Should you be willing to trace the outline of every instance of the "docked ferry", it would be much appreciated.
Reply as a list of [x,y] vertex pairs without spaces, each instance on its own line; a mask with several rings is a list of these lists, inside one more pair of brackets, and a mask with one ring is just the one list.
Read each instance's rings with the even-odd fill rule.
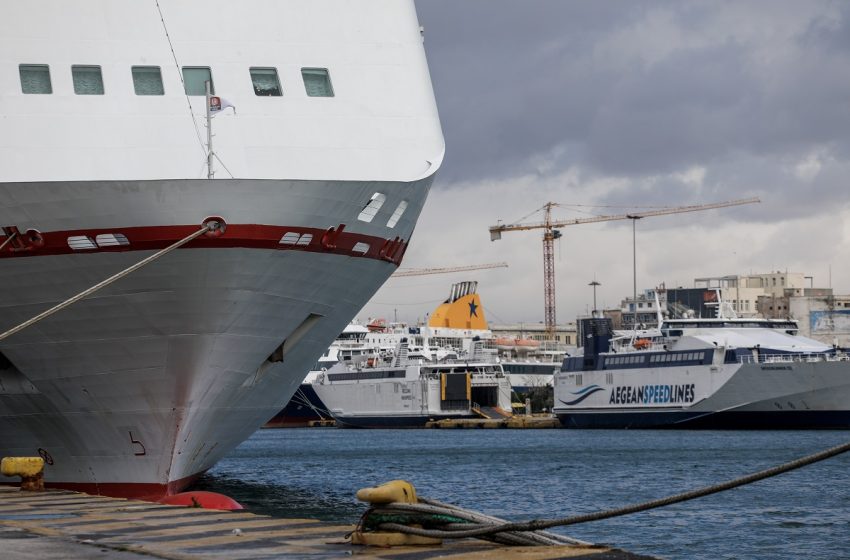
[[638,335],[613,332],[608,318],[583,319],[584,356],[565,358],[561,371],[555,375],[555,412],[564,427],[579,428],[692,428],[727,429],[850,428],[850,356],[846,351],[799,335],[796,321],[731,317],[720,314],[717,318],[663,320],[657,332],[645,332]]
[[511,385],[500,364],[484,359],[481,352],[482,343],[477,341],[478,349],[469,360],[453,360],[437,363],[408,358],[408,341],[403,339],[390,365],[377,364],[367,361],[343,362],[331,369],[318,375],[311,387],[339,427],[374,428],[403,428],[422,427],[429,421],[453,418],[501,418],[511,416]]
[[[35,0],[28,2],[3,1],[0,22],[0,304],[0,455],[44,457],[46,484],[103,494],[154,497],[180,491],[280,410],[324,350],[401,262],[433,179],[443,159],[444,143],[413,0],[251,0],[87,1]],[[12,335],[8,331],[108,278],[131,270],[97,292]],[[137,269],[144,259],[170,247],[176,249]]]

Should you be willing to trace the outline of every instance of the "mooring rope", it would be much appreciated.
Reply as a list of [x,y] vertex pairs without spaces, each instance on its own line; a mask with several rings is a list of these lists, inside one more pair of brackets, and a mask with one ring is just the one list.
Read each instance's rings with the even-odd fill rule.
[[220,227],[219,222],[211,221],[206,223],[197,231],[133,265],[119,272],[97,284],[18,325],[0,334],[0,341],[40,321],[109,285],[187,243],[208,232]]
[[[447,525],[442,529],[428,529],[412,527],[398,523],[381,523],[376,526],[381,530],[397,532],[433,538],[466,538],[473,537],[484,538],[507,532],[518,532],[537,531],[554,527],[565,526],[610,518],[645,511],[706,496],[731,489],[785,473],[835,456],[850,451],[850,441],[819,452],[764,470],[724,482],[658,499],[617,508],[562,518],[546,520],[534,520],[525,522],[500,523],[470,528],[468,524],[455,524]],[[412,512],[418,509],[415,504],[402,504],[392,503],[373,510],[379,514]],[[458,515],[449,509],[441,512]]]
[[13,232],[6,238],[2,244],[0,244],[0,251],[1,251],[17,236],[17,232]]

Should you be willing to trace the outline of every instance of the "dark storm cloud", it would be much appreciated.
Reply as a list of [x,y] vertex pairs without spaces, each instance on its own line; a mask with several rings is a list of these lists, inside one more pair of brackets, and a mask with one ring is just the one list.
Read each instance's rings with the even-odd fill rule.
[[[639,178],[704,166],[709,168],[708,178],[718,178],[724,166],[767,157],[802,159],[814,148],[843,159],[848,153],[847,132],[850,122],[850,9],[845,4],[780,2],[723,3],[615,2],[566,2],[559,0],[422,0],[417,3],[447,142],[447,156],[440,183],[535,173],[540,156],[552,157],[550,173],[575,166],[592,175]],[[749,187],[728,177],[714,188],[725,198]]]

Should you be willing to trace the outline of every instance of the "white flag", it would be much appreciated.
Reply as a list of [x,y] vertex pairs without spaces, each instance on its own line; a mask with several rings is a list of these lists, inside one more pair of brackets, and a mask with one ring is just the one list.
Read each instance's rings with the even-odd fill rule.
[[215,116],[221,113],[228,108],[232,108],[235,116],[236,112],[236,107],[230,102],[224,98],[219,96],[210,96],[210,115]]

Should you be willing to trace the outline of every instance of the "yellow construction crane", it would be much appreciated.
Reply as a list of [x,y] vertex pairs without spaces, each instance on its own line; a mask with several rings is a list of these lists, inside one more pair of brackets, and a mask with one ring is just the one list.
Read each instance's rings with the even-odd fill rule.
[[676,207],[661,208],[656,210],[643,211],[614,215],[606,215],[564,220],[552,220],[551,213],[552,208],[562,205],[552,202],[548,202],[540,209],[545,211],[544,221],[540,222],[520,224],[498,224],[489,228],[491,241],[500,239],[503,232],[537,229],[543,229],[544,293],[544,314],[547,336],[552,337],[556,329],[554,258],[554,241],[562,236],[557,228],[575,225],[607,221],[632,219],[633,223],[638,219],[655,216],[700,211],[761,202],[758,198],[749,198],[715,203]]
[[508,268],[507,262],[499,262],[497,263],[490,263],[475,265],[471,265],[456,267],[433,268],[411,269],[399,269],[391,276],[392,278],[412,276],[416,276],[457,272],[461,272],[486,269],[503,268]]

